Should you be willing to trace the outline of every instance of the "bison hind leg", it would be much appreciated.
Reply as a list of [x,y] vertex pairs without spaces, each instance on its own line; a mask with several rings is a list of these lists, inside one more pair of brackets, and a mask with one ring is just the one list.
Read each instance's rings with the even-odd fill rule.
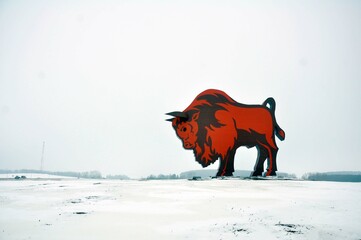
[[264,170],[264,163],[267,158],[267,170],[264,175],[265,176],[276,176],[277,167],[276,160],[278,149],[277,147],[275,148],[270,147],[269,145],[260,143],[261,144],[257,146],[258,151],[258,155],[254,170],[251,175],[252,176],[262,176],[262,174]]
[[[277,156],[278,148],[271,148],[271,156],[268,160],[268,168],[266,174],[266,176],[276,176],[277,167],[277,163],[276,160]],[[271,161],[270,159],[271,157]]]
[[264,163],[268,156],[268,152],[267,151],[264,147],[261,146],[257,146],[258,154],[256,163],[254,167],[254,171],[251,174],[252,177],[261,176],[264,170]]

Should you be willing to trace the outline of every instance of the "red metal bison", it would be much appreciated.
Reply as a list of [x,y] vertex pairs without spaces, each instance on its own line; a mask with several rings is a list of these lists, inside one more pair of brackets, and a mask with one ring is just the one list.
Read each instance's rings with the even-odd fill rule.
[[203,167],[206,167],[220,158],[220,165],[216,176],[232,176],[234,171],[234,159],[236,151],[240,146],[253,147],[257,147],[258,151],[258,155],[252,176],[261,176],[264,170],[264,163],[267,158],[268,166],[266,176],[275,176],[277,171],[276,158],[278,150],[275,139],[275,135],[281,140],[285,140],[285,133],[276,122],[275,115],[276,104],[273,98],[266,99],[262,105],[247,105],[239,103],[234,100],[221,90],[209,89],[199,94],[191,104],[182,112],[177,111],[166,114],[175,117],[167,120],[171,121],[177,135],[182,140],[184,149],[193,149],[196,161],[200,163]]

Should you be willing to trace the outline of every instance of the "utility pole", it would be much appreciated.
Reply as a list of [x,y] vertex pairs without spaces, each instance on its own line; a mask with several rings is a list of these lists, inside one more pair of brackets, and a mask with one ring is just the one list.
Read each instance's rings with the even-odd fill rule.
[[41,158],[41,166],[40,170],[43,171],[44,163],[44,155],[45,145],[45,141],[43,141],[42,153]]

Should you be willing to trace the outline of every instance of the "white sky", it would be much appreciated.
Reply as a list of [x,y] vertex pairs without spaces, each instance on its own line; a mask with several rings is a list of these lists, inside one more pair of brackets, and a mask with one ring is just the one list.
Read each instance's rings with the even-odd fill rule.
[[[45,140],[45,169],[55,171],[77,171],[100,170],[104,175],[122,173],[132,177],[138,177],[162,173],[173,173],[202,168],[194,160],[193,153],[183,149],[164,113],[186,108],[198,93],[209,88],[217,88],[225,91],[235,100],[247,104],[262,103],[268,96],[273,96],[277,103],[276,118],[286,133],[286,141],[279,142],[278,167],[280,171],[300,174],[315,171],[361,170],[361,27],[361,1],[137,1],[50,1],[0,0],[0,169],[40,168],[42,144]],[[240,148],[237,153],[235,163],[237,169],[252,170],[256,159],[256,149]],[[218,162],[211,167],[217,169]]]

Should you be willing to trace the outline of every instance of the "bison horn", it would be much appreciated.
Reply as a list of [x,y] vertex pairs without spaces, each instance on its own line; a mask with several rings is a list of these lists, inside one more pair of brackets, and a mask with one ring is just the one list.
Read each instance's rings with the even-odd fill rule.
[[169,115],[175,117],[179,117],[184,119],[188,119],[188,115],[186,113],[177,111],[173,111],[175,112],[166,113],[166,115]]

